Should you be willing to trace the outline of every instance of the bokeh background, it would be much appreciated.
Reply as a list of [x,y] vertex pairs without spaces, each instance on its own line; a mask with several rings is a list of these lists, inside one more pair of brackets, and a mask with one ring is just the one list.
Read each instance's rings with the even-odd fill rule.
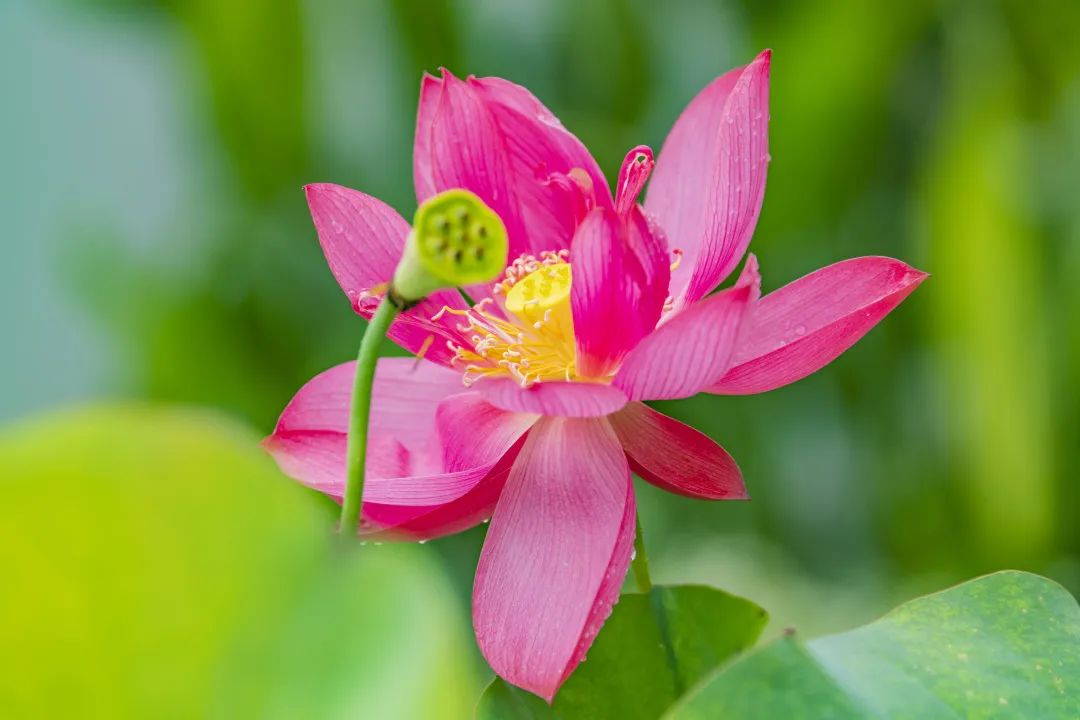
[[[639,500],[656,580],[707,582],[756,599],[774,614],[769,634],[793,624],[812,635],[852,626],[915,594],[1006,566],[1034,570],[1080,591],[1080,155],[1080,4],[1067,0],[913,0],[904,3],[596,0],[277,0],[273,2],[202,0],[8,0],[0,5],[0,243],[0,348],[0,420],[12,433],[43,412],[115,398],[169,406],[209,408],[254,445],[296,389],[313,374],[353,356],[362,328],[324,265],[300,187],[310,181],[338,182],[383,198],[408,217],[412,214],[411,145],[420,74],[444,65],[459,74],[499,75],[528,86],[583,140],[611,175],[627,149],[641,142],[658,149],[683,105],[711,78],[773,47],[771,153],[767,194],[752,248],[761,261],[766,291],[840,258],[891,254],[933,274],[929,281],[863,341],[825,370],[791,387],[756,397],[700,397],[661,408],[715,436],[741,464],[753,502],[706,505],[640,486]],[[446,598],[472,692],[486,672],[468,641],[468,592],[484,528],[402,554]],[[231,474],[202,465],[187,476],[193,492],[214,499]],[[324,500],[298,490],[297,501],[324,509]],[[34,587],[1,591],[32,598]],[[44,437],[51,421],[33,420]]]

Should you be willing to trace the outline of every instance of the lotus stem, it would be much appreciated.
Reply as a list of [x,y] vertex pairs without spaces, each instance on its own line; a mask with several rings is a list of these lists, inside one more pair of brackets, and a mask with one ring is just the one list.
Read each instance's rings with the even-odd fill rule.
[[400,311],[391,291],[381,300],[364,333],[359,347],[350,407],[346,460],[346,487],[341,510],[339,533],[343,536],[356,536],[359,532],[362,513],[362,504],[372,390],[379,348],[391,324]]
[[649,571],[648,561],[643,538],[640,517],[636,515],[636,525],[634,545],[634,550],[632,558],[632,567],[636,583],[640,592],[644,594],[649,593],[652,587],[652,583]]

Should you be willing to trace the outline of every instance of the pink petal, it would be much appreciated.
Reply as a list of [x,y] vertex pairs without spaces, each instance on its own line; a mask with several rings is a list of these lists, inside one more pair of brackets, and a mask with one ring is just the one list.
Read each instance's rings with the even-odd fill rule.
[[490,666],[504,679],[550,700],[584,656],[616,600],[630,560],[634,532],[635,506],[629,470],[616,436],[605,420],[544,418],[532,430],[513,467],[495,511],[478,566],[473,595],[473,617],[478,643]]
[[422,86],[414,155],[414,176],[419,201],[451,187],[463,187],[477,194],[498,213],[506,225],[510,239],[510,257],[567,247],[579,217],[577,192],[567,194],[564,180],[575,167],[585,172],[589,187],[596,189],[589,201],[611,206],[605,178],[584,146],[526,89],[499,78],[470,78],[464,82],[444,70],[442,78],[426,77]]
[[[408,358],[382,358],[377,365],[372,401],[372,425],[379,431],[371,436],[398,441],[421,463],[433,458],[427,466],[420,466],[421,473],[441,468],[440,450],[436,439],[435,412],[443,398],[465,391],[460,374],[431,363]],[[324,371],[305,384],[283,410],[272,437],[292,436],[299,439],[309,436],[314,440],[346,434],[356,362],[347,362]]]
[[[331,271],[357,312],[369,319],[379,301],[368,292],[390,280],[403,251],[404,243],[410,229],[408,224],[397,212],[381,201],[357,191],[333,184],[312,184],[305,187],[308,202],[321,245]],[[458,292],[447,290],[436,292],[398,318],[390,329],[389,337],[415,354],[426,348],[425,357],[448,366],[453,354],[446,346],[446,340],[459,340],[457,331],[450,322],[441,323],[430,320],[444,306],[463,310],[467,306]]]
[[512,465],[524,441],[523,437],[500,460],[483,479],[467,492],[457,499],[442,505],[425,508],[368,504],[364,506],[364,515],[369,524],[366,532],[393,539],[428,539],[463,531],[491,517]]
[[[278,432],[264,440],[263,446],[274,458],[283,473],[309,487],[329,495],[340,502],[344,486],[342,470],[346,453],[346,437],[344,433],[308,431],[300,433]],[[402,445],[391,439],[371,437],[369,441],[367,466],[372,474],[382,478],[408,476],[410,472],[411,457]]]
[[612,384],[623,390],[630,400],[676,399],[695,395],[717,381],[728,368],[737,337],[751,303],[756,299],[760,282],[756,261],[751,257],[743,276],[735,286],[699,301],[660,326],[640,343],[626,358]]
[[474,490],[495,468],[500,461],[540,418],[534,414],[504,412],[489,404],[475,391],[444,397],[436,412],[437,438],[441,441],[443,462],[439,473],[423,477],[391,477],[383,479],[372,474],[365,480],[364,501],[375,504],[425,508],[425,514],[429,508],[458,500]]
[[442,100],[444,85],[443,81],[425,72],[422,79],[417,115],[417,121],[414,141],[413,164],[414,182],[418,203],[439,192],[436,188],[432,170],[433,149],[432,144],[432,126],[437,112]]
[[670,492],[694,498],[714,500],[748,498],[740,470],[729,454],[719,445],[702,433],[639,402],[633,402],[608,418],[626,453],[633,471],[647,481]]
[[770,51],[766,49],[750,65],[730,71],[710,84],[690,103],[674,125],[660,153],[645,205],[664,228],[673,247],[683,250],[683,262],[672,278],[672,293],[678,308],[690,304],[717,287],[738,264],[750,241],[764,197],[768,149],[767,137]]
[[[422,363],[414,370],[415,360],[390,358],[379,361],[373,393],[371,431],[364,495],[365,503],[421,508],[421,512],[461,498],[482,481],[536,420],[537,416],[506,413],[491,407],[476,393],[463,393],[458,375],[429,363]],[[265,444],[285,474],[338,499],[343,494],[349,406],[355,362],[329,369],[305,385],[284,411],[276,429]],[[463,433],[466,428],[476,435],[470,444]]]
[[538,414],[507,412],[488,403],[478,391],[449,397],[440,404],[436,413],[436,422],[443,452],[443,466],[445,470],[451,472],[489,464],[495,459],[502,457],[517,440],[540,418]]
[[740,275],[736,282],[735,287],[749,287],[751,291],[750,300],[754,304],[761,298],[761,277],[758,259],[753,253],[748,254],[746,262]]
[[[472,467],[459,471],[423,476],[386,477],[370,476],[365,479],[363,495],[365,503],[413,508],[428,508],[445,504],[458,500],[474,489],[489,473],[494,468],[494,462],[482,466]],[[340,490],[332,494],[336,497],[340,497]]]
[[[435,486],[429,491],[428,498],[438,500],[440,504],[399,502],[375,497],[364,508],[365,534],[374,533],[396,539],[425,539],[461,531],[490,518],[507,476],[528,431],[538,419],[537,415],[503,412],[490,405],[477,393],[450,396],[440,404],[436,417],[445,460],[446,477],[427,480]],[[444,488],[446,493],[435,498],[435,492]],[[412,479],[397,478],[394,483]]]
[[[509,233],[511,257],[525,250],[524,229],[509,173],[509,162],[503,138],[484,101],[474,89],[445,70],[442,80],[435,80],[442,88],[427,131],[430,135],[428,143],[417,142],[414,148],[414,168],[421,172],[415,177],[418,203],[436,194],[450,188],[465,188],[479,196],[501,217]],[[423,112],[417,119],[422,121],[429,101],[422,96],[420,105]],[[421,92],[429,92],[435,85],[425,85]],[[418,137],[422,130],[418,126]]]
[[610,374],[629,351],[656,326],[667,295],[670,267],[663,237],[652,229],[638,207],[633,206],[625,217],[605,208],[594,209],[579,227],[571,248],[571,301],[575,334],[578,373],[585,377],[603,377]]
[[652,150],[647,146],[641,145],[632,149],[625,157],[620,170],[616,193],[615,211],[621,215],[626,214],[634,204],[645,184],[655,164]]
[[597,202],[610,207],[610,193],[605,175],[582,142],[564,127],[557,117],[524,87],[498,77],[470,78],[472,85],[480,91],[485,98],[506,138],[511,159],[516,164],[522,180],[536,176],[536,171],[567,173],[576,168],[585,171],[596,191]]
[[856,342],[915,289],[928,275],[897,260],[884,257],[863,257],[844,261],[818,270],[762,298],[752,309],[748,328],[741,336],[729,371],[707,391],[722,394],[750,394],[764,392],[796,381],[822,368]]
[[[550,206],[550,199],[542,193],[537,193],[530,180],[544,179],[552,175],[584,175],[585,180],[580,184],[591,187],[596,204],[611,207],[610,193],[605,175],[582,142],[565,128],[555,115],[524,87],[498,77],[470,78],[469,82],[483,95],[506,141],[507,149],[517,183],[517,193],[530,232],[551,222],[542,208],[555,219],[562,213],[562,208]],[[564,235],[564,248],[574,229],[561,224],[562,229],[571,231]]]
[[[371,436],[363,496],[365,503],[413,508],[426,512],[429,508],[456,500],[469,492],[489,474],[499,456],[485,464],[456,471],[425,474],[412,467],[411,457],[402,451],[402,446],[389,438]],[[345,486],[344,473],[347,439],[345,432],[276,433],[264,442],[264,446],[273,456],[284,473],[340,502]]]
[[[308,486],[332,495],[339,494],[343,485],[342,470],[346,449],[346,433],[355,362],[348,362],[324,371],[305,384],[284,409],[272,435],[263,444],[275,458],[284,473]],[[428,439],[431,434],[413,434],[405,431],[409,426],[434,430],[434,409],[439,399],[462,389],[452,372],[431,363],[423,363],[417,366],[410,383],[404,380],[417,361],[387,358],[380,361],[373,390],[372,416],[387,428],[385,432],[368,438],[368,467],[371,474],[386,477],[407,476],[414,465],[427,468],[432,466],[425,460],[433,455]]]
[[509,412],[534,413],[549,416],[576,417],[580,418],[602,416],[618,410],[626,404],[627,398],[621,390],[605,384],[578,382],[541,382],[524,389],[516,382],[508,378],[482,379],[472,387],[483,395],[486,400],[495,406]]

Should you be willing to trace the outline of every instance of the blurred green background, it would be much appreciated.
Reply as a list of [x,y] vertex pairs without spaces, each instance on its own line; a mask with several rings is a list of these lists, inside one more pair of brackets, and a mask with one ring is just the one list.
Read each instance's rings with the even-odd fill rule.
[[[766,200],[754,241],[767,291],[835,260],[866,254],[893,255],[933,274],[931,279],[855,348],[818,375],[768,395],[736,398],[703,396],[661,407],[715,436],[742,465],[753,503],[709,504],[676,498],[643,485],[638,496],[657,581],[705,581],[751,597],[773,612],[772,634],[793,623],[812,634],[851,627],[903,599],[990,570],[1011,566],[1044,573],[1080,592],[1080,195],[1080,4],[1069,0],[913,0],[907,3],[596,0],[426,2],[422,0],[157,0],[8,0],[0,5],[0,115],[2,207],[0,422],[14,424],[43,410],[106,398],[208,406],[246,426],[251,439],[268,432],[290,396],[310,375],[353,356],[362,329],[322,260],[300,188],[307,181],[339,182],[385,199],[408,217],[412,212],[411,143],[420,73],[444,65],[459,74],[500,75],[530,87],[587,145],[610,175],[629,147],[645,142],[657,150],[682,107],[711,78],[773,47],[771,154]],[[449,615],[468,633],[468,591],[484,528],[417,548],[433,583],[449,582]],[[190,492],[213,494],[229,473],[208,467]],[[297,501],[323,510],[323,499],[298,492]],[[481,667],[469,649],[461,662]]]

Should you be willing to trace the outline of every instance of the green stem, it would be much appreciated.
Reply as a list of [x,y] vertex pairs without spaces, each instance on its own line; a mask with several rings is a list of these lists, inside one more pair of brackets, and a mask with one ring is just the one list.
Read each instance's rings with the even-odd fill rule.
[[650,594],[653,587],[649,571],[648,561],[643,538],[642,527],[639,516],[637,515],[632,565],[636,583],[640,592],[649,596],[649,601],[658,629],[662,648],[666,654],[668,662],[676,681],[676,685],[681,694],[683,690],[678,662],[670,636],[670,632],[662,593]]
[[388,298],[384,297],[369,322],[359,347],[350,410],[346,460],[346,488],[341,510],[339,533],[343,536],[355,536],[358,532],[360,523],[372,388],[380,344],[399,310]]
[[640,592],[647,593],[651,590],[652,584],[648,565],[648,561],[643,538],[641,526],[640,517],[636,517],[636,526],[634,546],[634,553],[632,564],[633,571],[636,583]]

